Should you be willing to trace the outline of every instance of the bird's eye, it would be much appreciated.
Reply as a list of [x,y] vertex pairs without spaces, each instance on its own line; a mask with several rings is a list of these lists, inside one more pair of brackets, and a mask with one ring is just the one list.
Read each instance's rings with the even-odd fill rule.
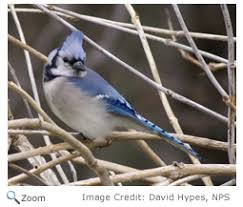
[[63,60],[65,62],[69,62],[69,59],[66,57],[64,57]]

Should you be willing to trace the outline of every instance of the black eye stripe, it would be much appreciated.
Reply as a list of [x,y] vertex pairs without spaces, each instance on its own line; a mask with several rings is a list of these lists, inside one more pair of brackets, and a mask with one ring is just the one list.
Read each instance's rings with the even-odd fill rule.
[[60,48],[57,48],[57,51],[53,58],[51,62],[51,66],[54,67],[56,67],[56,64],[57,58],[59,55]]
[[56,61],[58,56],[58,52],[53,58],[51,64],[53,67],[56,67]]
[[69,62],[72,66],[75,62],[79,61],[74,58],[70,61]]
[[63,60],[65,62],[69,62],[69,59],[66,57],[64,57]]
[[78,60],[74,58],[70,60],[66,57],[63,57],[63,61],[70,64],[71,65],[72,65],[77,62],[80,61],[83,63],[83,61],[79,60]]

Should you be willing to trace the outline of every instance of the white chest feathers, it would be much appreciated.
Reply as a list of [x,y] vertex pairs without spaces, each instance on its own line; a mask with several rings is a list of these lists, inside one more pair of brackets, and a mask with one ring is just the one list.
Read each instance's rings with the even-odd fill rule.
[[47,101],[54,114],[66,124],[73,129],[81,133],[88,138],[93,139],[102,139],[111,133],[116,125],[115,120],[106,112],[104,103],[98,100],[94,97],[90,97],[72,84],[72,83],[66,81],[66,79],[62,77],[59,77],[44,83],[43,87]]

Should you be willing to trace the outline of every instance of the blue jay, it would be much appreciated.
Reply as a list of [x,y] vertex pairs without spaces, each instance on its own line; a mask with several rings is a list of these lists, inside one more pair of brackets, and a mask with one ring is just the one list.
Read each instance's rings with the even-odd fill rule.
[[55,115],[71,128],[79,132],[87,138],[100,143],[104,142],[106,137],[110,135],[113,130],[119,128],[135,129],[156,134],[160,136],[173,145],[186,152],[198,158],[198,153],[178,139],[140,115],[134,109],[125,99],[125,98],[97,73],[85,66],[86,54],[82,46],[84,37],[83,33],[79,31],[74,31],[67,37],[62,46],[54,50],[49,54],[47,63],[44,67],[44,73],[43,86],[46,99],[51,109]]

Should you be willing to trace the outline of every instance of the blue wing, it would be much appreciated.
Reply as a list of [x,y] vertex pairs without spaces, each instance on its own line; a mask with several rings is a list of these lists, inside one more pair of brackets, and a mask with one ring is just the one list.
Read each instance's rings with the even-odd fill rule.
[[189,153],[195,157],[199,159],[201,159],[201,158],[198,153],[191,148],[187,145],[186,145],[180,140],[170,134],[156,125],[140,115],[125,101],[111,98],[109,97],[104,96],[103,99],[104,102],[107,103],[107,107],[108,111],[117,115],[122,116],[128,118],[132,120],[141,126],[155,134],[156,134],[162,137],[168,142],[185,152]]
[[125,100],[119,92],[115,90],[112,86],[97,73],[94,71],[88,68],[85,69],[87,69],[87,73],[85,76],[85,78],[79,77],[69,77],[68,80],[83,91],[87,92],[90,96],[105,95],[106,95],[115,99],[118,99]]

